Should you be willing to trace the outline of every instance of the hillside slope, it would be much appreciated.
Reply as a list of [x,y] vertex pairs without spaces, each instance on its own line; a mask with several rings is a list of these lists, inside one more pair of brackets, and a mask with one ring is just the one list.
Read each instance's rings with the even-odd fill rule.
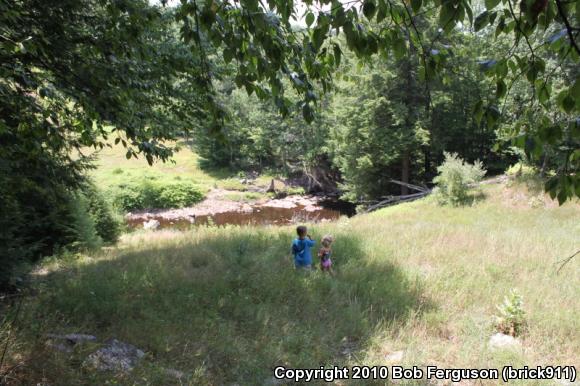
[[[557,275],[555,262],[578,249],[580,240],[580,205],[535,208],[510,203],[503,186],[486,187],[488,199],[466,208],[439,207],[427,199],[340,221],[310,227],[315,238],[331,232],[335,237],[335,278],[317,271],[307,276],[294,272],[288,254],[293,228],[196,228],[186,232],[162,231],[127,235],[116,247],[91,256],[73,256],[48,262],[35,273],[35,293],[25,300],[9,346],[7,366],[21,365],[11,375],[27,384],[42,382],[61,385],[126,384],[258,385],[270,383],[274,366],[309,367],[340,365],[431,364],[448,367],[500,367],[504,365],[580,365],[579,348],[580,287],[579,262],[575,259]],[[131,374],[97,373],[81,363],[99,344],[83,345],[66,354],[47,347],[45,333],[83,332],[96,335],[101,342],[113,337],[145,350],[147,356]],[[513,287],[523,295],[527,323],[520,350],[494,352],[486,344],[494,331],[492,319],[498,305]],[[180,381],[167,375],[163,368],[179,369],[187,374]]]

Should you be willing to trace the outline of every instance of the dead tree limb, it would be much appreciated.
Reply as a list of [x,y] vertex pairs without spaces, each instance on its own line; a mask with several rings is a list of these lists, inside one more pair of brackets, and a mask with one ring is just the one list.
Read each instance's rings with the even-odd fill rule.
[[403,186],[407,187],[407,188],[421,192],[427,192],[431,190],[428,188],[412,184],[396,180],[391,179],[389,182],[397,184]]
[[368,207],[363,213],[368,213],[381,208],[388,206],[405,202],[413,201],[426,196],[432,192],[428,190],[424,191],[407,195],[395,196],[391,196]]
[[564,259],[557,262],[555,263],[557,264],[561,264],[557,271],[557,274],[560,274],[559,273],[563,267],[571,261],[576,255],[580,254],[580,250],[579,250],[575,252],[575,253],[568,257]]

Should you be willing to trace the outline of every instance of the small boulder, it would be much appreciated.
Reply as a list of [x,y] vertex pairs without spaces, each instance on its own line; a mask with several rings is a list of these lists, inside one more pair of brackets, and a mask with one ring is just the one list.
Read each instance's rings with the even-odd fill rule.
[[385,361],[388,363],[400,363],[403,359],[404,355],[404,351],[397,351],[389,353],[385,357]]
[[179,379],[183,378],[187,375],[185,373],[179,370],[174,369],[170,368],[162,368],[162,371],[165,375]]
[[154,219],[152,219],[143,223],[143,228],[146,230],[153,230],[157,229],[160,225],[160,222]]
[[56,343],[51,341],[47,341],[49,342],[46,342],[46,346],[50,348],[61,352],[68,353],[72,353],[73,349],[71,345],[60,343]]
[[50,339],[46,343],[47,346],[58,351],[69,353],[73,352],[73,347],[79,344],[87,342],[94,342],[98,339],[93,335],[81,334],[70,334],[62,335],[49,333],[45,335]]
[[144,357],[145,353],[141,350],[132,345],[113,339],[112,339],[103,347],[88,356],[84,363],[86,365],[102,371],[129,372],[137,365],[140,360]]
[[500,349],[518,349],[521,345],[520,341],[512,336],[501,333],[496,333],[490,337],[488,344],[490,348],[495,350]]
[[85,342],[94,342],[98,339],[95,336],[86,334],[76,334],[71,334],[62,335],[54,334],[48,334],[46,335],[48,338],[60,340],[64,340],[71,344],[77,344]]

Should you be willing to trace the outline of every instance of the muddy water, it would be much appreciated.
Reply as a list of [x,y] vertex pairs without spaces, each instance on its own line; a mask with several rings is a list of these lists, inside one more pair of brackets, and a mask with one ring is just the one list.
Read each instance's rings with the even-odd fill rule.
[[[262,206],[253,208],[253,211],[232,211],[212,214],[208,215],[198,215],[194,217],[184,218],[175,218],[171,219],[161,216],[150,215],[145,221],[156,220],[160,223],[159,228],[169,228],[186,229],[192,226],[203,225],[215,225],[219,226],[231,224],[234,225],[285,225],[297,223],[333,221],[344,215],[350,216],[354,214],[354,207],[344,203],[328,202],[314,209],[299,205],[292,208],[285,208]],[[143,228],[144,219],[135,219],[129,218],[126,223],[132,228]]]

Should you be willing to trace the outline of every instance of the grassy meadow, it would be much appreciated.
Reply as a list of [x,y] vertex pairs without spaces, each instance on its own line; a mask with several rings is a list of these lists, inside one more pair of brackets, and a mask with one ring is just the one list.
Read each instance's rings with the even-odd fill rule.
[[[269,384],[274,366],[315,367],[322,365],[387,365],[387,355],[403,350],[403,365],[436,365],[447,367],[500,367],[504,365],[579,365],[580,264],[575,259],[558,273],[555,262],[577,250],[580,239],[580,205],[536,208],[513,204],[514,190],[496,185],[484,188],[487,199],[465,208],[439,207],[430,198],[331,223],[310,226],[315,239],[329,232],[335,236],[335,277],[316,271],[306,275],[294,271],[288,251],[294,230],[289,227],[202,227],[183,232],[174,231],[138,232],[125,236],[117,246],[90,255],[73,255],[47,261],[35,271],[31,293],[23,303],[19,319],[9,338],[8,365],[19,366],[18,375],[26,384],[91,385],[119,384],[128,385],[256,385]],[[83,358],[99,344],[82,345],[69,355],[46,347],[44,333],[92,333],[102,341],[114,337],[145,350],[147,356],[130,375],[98,373],[82,365]],[[494,331],[493,314],[511,288],[523,294],[527,326],[522,338],[522,350],[493,352],[486,345]],[[163,367],[187,372],[181,381],[164,375]],[[7,338],[7,326],[1,337]]]
[[[207,168],[200,167],[200,158],[185,141],[179,143],[179,150],[175,153],[170,161],[165,162],[157,161],[151,166],[147,165],[144,159],[126,158],[121,144],[111,145],[113,147],[106,147],[94,153],[96,158],[95,167],[90,175],[97,185],[105,190],[114,189],[118,186],[131,181],[136,182],[147,180],[154,180],[160,183],[190,182],[198,186],[204,193],[216,188],[235,191],[246,191],[249,187],[241,183],[238,175],[230,170],[225,169]],[[260,176],[254,181],[254,185],[263,188],[268,187],[272,176],[265,174]]]

